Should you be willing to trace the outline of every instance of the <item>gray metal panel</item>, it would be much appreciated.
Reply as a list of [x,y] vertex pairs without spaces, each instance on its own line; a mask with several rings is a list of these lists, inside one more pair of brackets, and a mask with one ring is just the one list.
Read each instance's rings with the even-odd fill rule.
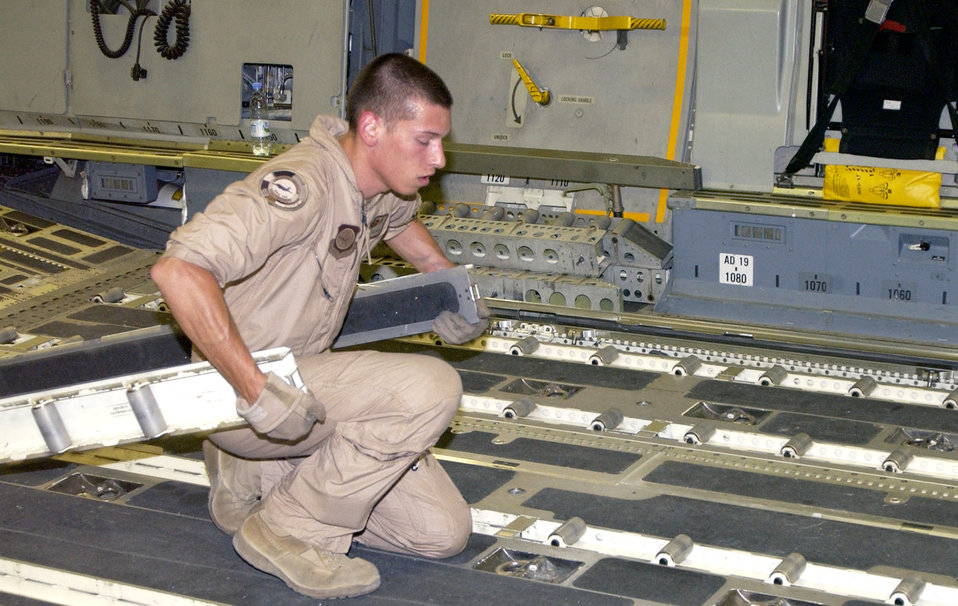
[[[239,125],[241,112],[241,70],[244,63],[293,65],[295,80],[291,129],[306,130],[317,113],[335,113],[329,101],[340,93],[342,78],[344,3],[339,0],[275,0],[268,2],[253,0],[233,0],[229,3],[193,2],[190,18],[190,44],[185,54],[178,60],[168,61],[156,53],[150,35],[157,21],[153,17],[147,21],[140,62],[148,71],[147,79],[134,82],[129,75],[136,58],[135,44],[121,59],[107,59],[95,44],[87,0],[70,0],[70,48],[74,82],[71,112],[77,116],[122,118],[207,124],[211,120],[220,125]],[[102,15],[103,35],[111,49],[118,47],[123,38],[128,15]]]
[[804,80],[798,82],[802,41],[808,26],[808,3],[801,0],[754,0],[747,3],[735,0],[702,0],[699,4],[698,55],[696,61],[695,108],[695,134],[692,150],[692,162],[701,165],[705,188],[731,188],[748,191],[772,191],[775,148],[786,143],[794,118],[797,91],[804,93]]
[[[66,112],[66,92],[65,73],[67,61],[67,4],[66,0],[32,0],[28,2],[3,2],[0,6],[0,38],[3,42],[5,58],[0,63],[0,107],[8,110],[60,114]],[[42,23],[42,35],[38,34]]]
[[[958,246],[958,239],[953,231],[905,226],[852,223],[746,212],[740,213],[673,207],[673,231],[675,252],[671,290],[656,309],[668,313],[724,318],[759,323],[933,342],[958,343],[958,278],[954,256]],[[722,283],[720,257],[725,255],[748,256],[751,272],[748,284]]]
[[[524,12],[579,16],[587,5],[577,2],[533,0],[523,4],[481,1],[473,2],[434,0],[429,4],[428,25],[425,53],[426,62],[444,78],[454,95],[452,142],[461,143],[589,152],[667,157],[680,46],[683,3],[663,0],[642,3],[611,1],[601,5],[610,15],[625,15],[641,18],[666,18],[666,31],[631,31],[625,51],[615,49],[616,32],[603,32],[601,41],[591,42],[577,31],[488,24],[490,14]],[[515,91],[513,55],[542,87],[549,88],[554,100],[548,106],[538,107],[521,86]],[[684,141],[686,111],[690,97],[690,84],[685,82],[678,141]],[[524,126],[517,128],[510,115],[513,97],[518,105],[526,104]],[[688,78],[691,82],[695,18],[692,10]],[[562,95],[582,98],[578,102],[563,101]]]

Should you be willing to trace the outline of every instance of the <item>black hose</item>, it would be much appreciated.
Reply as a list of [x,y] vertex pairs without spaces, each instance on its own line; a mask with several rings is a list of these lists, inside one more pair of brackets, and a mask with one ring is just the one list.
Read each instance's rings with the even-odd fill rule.
[[95,40],[101,52],[109,58],[118,58],[124,55],[131,45],[134,35],[136,20],[142,16],[156,15],[153,11],[144,8],[133,11],[130,15],[124,40],[120,48],[114,51],[107,46],[102,33],[100,21],[100,0],[90,0],[90,8]]
[[[171,60],[179,58],[186,52],[189,41],[189,26],[190,6],[187,0],[171,0],[160,13],[154,35],[154,40],[157,52],[166,59]],[[170,25],[175,18],[176,24],[176,39],[174,45],[170,46],[167,41],[167,37]]]

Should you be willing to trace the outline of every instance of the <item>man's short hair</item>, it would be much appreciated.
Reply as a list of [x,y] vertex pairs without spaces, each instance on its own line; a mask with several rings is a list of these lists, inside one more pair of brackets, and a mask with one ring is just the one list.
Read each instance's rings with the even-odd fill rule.
[[347,95],[346,118],[351,129],[357,129],[360,114],[364,111],[371,111],[384,120],[388,127],[401,120],[414,118],[414,108],[409,104],[414,98],[449,109],[453,102],[451,94],[441,78],[432,70],[417,60],[400,53],[391,53],[378,56],[364,67],[353,82]]

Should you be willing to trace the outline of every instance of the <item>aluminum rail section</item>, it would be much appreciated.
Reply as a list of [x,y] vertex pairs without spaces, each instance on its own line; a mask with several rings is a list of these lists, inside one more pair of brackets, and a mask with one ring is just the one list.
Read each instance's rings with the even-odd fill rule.
[[468,273],[471,266],[458,266],[433,272],[398,277],[359,285],[347,312],[340,334],[333,346],[339,348],[427,332],[435,319],[443,311],[451,311],[459,314],[472,324],[479,320],[477,302],[479,294]]
[[[146,440],[169,434],[209,430],[243,424],[235,409],[236,392],[209,363],[201,362],[77,384],[67,387],[24,394],[0,400],[0,463],[51,456],[65,452]],[[293,356],[286,347],[257,352],[253,357],[263,372],[273,372],[296,387],[302,387],[303,383]]]

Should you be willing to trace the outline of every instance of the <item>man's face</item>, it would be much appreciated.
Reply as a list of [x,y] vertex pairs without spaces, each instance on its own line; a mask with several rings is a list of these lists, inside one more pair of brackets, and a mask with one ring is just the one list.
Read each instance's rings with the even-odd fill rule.
[[415,110],[413,119],[398,121],[383,130],[376,152],[375,168],[383,185],[395,193],[404,196],[412,196],[421,188],[428,184],[431,176],[446,164],[441,140],[451,131],[451,110],[416,98],[409,103]]

